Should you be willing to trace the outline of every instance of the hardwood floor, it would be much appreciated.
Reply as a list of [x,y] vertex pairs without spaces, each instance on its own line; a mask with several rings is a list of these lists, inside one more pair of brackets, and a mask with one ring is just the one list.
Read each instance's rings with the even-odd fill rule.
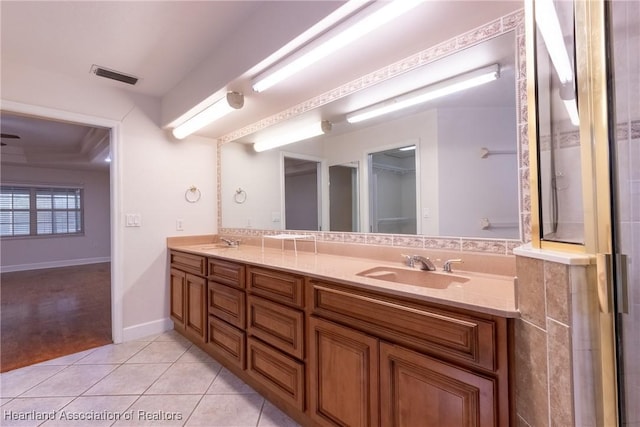
[[0,372],[3,372],[69,354],[111,343],[111,302],[110,263],[99,263],[89,265],[6,273],[0,275],[1,328],[0,345]]

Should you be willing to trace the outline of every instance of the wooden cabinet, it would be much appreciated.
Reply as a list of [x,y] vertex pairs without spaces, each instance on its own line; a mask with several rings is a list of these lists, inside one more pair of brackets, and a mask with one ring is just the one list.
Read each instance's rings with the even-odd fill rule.
[[171,267],[170,272],[170,316],[174,323],[176,329],[184,329],[185,325],[185,285],[186,273]]
[[245,332],[227,324],[214,316],[209,316],[208,325],[208,334],[207,349],[211,350],[216,357],[221,357],[229,363],[240,369],[245,369],[245,362],[246,336]]
[[509,387],[513,324],[504,318],[330,281],[228,260],[171,251],[170,314],[178,330],[302,425],[316,426],[385,427],[405,426],[505,427],[514,424],[512,391]]
[[186,292],[185,299],[186,303],[185,310],[185,328],[187,332],[192,334],[204,342],[206,338],[206,280],[202,277],[197,276],[190,274],[186,274],[185,279],[185,286]]
[[[310,398],[311,416],[319,423],[325,425],[418,426],[508,426],[513,422],[510,414],[508,329],[505,319],[430,304],[422,302],[309,278],[307,289],[307,309],[311,317],[309,321],[309,340]],[[379,408],[379,425],[373,414],[366,420],[364,409],[369,407]],[[343,396],[340,400],[331,401],[333,394]],[[322,317],[336,323],[330,323],[316,317]],[[379,385],[374,379],[379,372]],[[366,388],[357,389],[356,384]]]
[[206,342],[206,294],[207,290],[206,279],[202,276],[206,275],[206,257],[171,251],[170,256],[171,263],[170,276],[170,314],[176,330],[182,330],[191,337],[201,342]]
[[442,362],[422,354],[411,351],[399,346],[381,342],[380,347],[380,403],[381,425],[387,427],[435,426],[486,427],[498,425],[495,411],[496,393],[495,380]]
[[208,337],[206,348],[217,358],[221,358],[242,371],[246,366],[246,312],[245,273],[246,269],[244,265],[209,257],[207,265],[208,269],[207,301],[208,321]]
[[246,308],[245,299],[245,292],[209,280],[208,285],[208,313],[219,318],[240,329],[245,329],[246,317],[245,312]]
[[248,323],[247,332],[256,337],[280,350],[300,359],[304,357],[304,313],[300,311],[267,300],[256,296],[250,295],[248,298]]
[[312,316],[309,320],[309,348],[310,414],[313,420],[321,425],[336,426],[366,427],[379,425],[378,414],[379,401],[378,394],[378,340],[368,335]]
[[247,344],[248,348],[247,369],[249,376],[266,389],[269,395],[276,397],[285,404],[301,413],[305,411],[306,404],[305,389],[306,385],[305,374],[305,313],[301,310],[304,306],[304,277],[262,268],[249,267],[247,275]]
[[247,360],[247,366],[248,374],[261,384],[268,388],[270,392],[278,396],[284,401],[301,411],[304,411],[305,397],[304,391],[305,383],[304,375],[305,375],[304,363],[290,357],[250,336],[247,340],[248,355]]

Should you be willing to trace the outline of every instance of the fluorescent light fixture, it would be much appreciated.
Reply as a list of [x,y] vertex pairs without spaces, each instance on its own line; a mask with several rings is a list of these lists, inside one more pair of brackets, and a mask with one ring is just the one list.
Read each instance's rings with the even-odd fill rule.
[[300,127],[279,135],[258,141],[254,143],[254,151],[259,152],[304,140],[330,132],[332,127],[331,122],[325,120],[308,125]]
[[559,94],[562,101],[569,116],[571,123],[575,126],[579,126],[579,116],[577,106],[577,102],[573,82],[569,82],[562,85],[559,90]]
[[416,150],[416,146],[414,145],[405,147],[399,149],[399,151],[411,151]]
[[237,92],[228,92],[225,96],[208,107],[201,111],[178,126],[174,128],[172,132],[175,138],[182,139],[235,110],[242,108],[244,101],[243,95]]
[[565,44],[558,17],[552,0],[535,0],[535,20],[544,42],[559,79],[562,84],[573,81],[573,72],[570,59]]
[[346,118],[349,123],[356,123],[423,103],[457,92],[487,83],[497,79],[499,76],[499,66],[495,63],[494,65],[459,75],[443,81],[408,93],[369,107],[347,114]]
[[423,2],[425,0],[395,0],[387,3],[379,9],[332,36],[328,36],[325,41],[307,50],[299,56],[295,55],[289,60],[285,60],[281,66],[277,65],[254,79],[252,86],[254,91],[261,92],[271,87],[302,70],[387,23]]

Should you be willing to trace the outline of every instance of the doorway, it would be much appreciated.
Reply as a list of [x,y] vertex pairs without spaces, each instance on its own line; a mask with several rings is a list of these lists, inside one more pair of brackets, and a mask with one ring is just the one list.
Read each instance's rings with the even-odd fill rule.
[[[285,230],[301,230],[320,231],[320,212],[320,171],[321,165],[320,161],[286,155],[283,159],[284,178]],[[274,213],[274,221],[277,219]]]
[[417,234],[417,210],[416,145],[411,145],[370,153],[368,157],[369,185],[369,205],[370,231],[374,233]]
[[[107,136],[93,145],[93,158],[99,158],[104,172],[96,172],[91,165],[80,166],[74,173],[65,161],[83,159],[68,151],[53,155],[51,143],[42,154],[32,150],[24,154],[25,158],[42,164],[32,166],[44,174],[13,175],[9,180],[13,183],[23,181],[38,187],[51,182],[47,177],[59,177],[65,185],[82,184],[82,195],[92,207],[95,202],[94,194],[100,192],[103,203],[97,205],[101,213],[99,220],[95,218],[95,212],[89,207],[81,218],[84,227],[95,226],[103,231],[97,236],[94,229],[85,228],[74,236],[41,236],[12,239],[19,242],[19,250],[7,250],[10,238],[3,237],[2,296],[2,336],[3,358],[2,371],[18,367],[6,353],[16,341],[20,343],[20,351],[27,349],[29,343],[13,333],[22,332],[36,343],[33,355],[21,354],[19,364],[23,366],[112,342],[120,342],[122,338],[122,304],[117,299],[120,268],[116,261],[116,243],[121,240],[113,224],[117,222],[113,214],[117,207],[117,188],[118,178],[114,166],[117,162],[119,131],[119,124],[113,121],[7,101],[3,103],[3,135],[8,128],[5,118],[12,114],[32,119],[27,129],[37,133],[38,121],[44,125],[58,123],[76,126],[86,131],[85,140],[90,140],[103,131]],[[104,253],[96,254],[87,249],[70,250],[83,239],[94,245],[103,244],[107,247]],[[104,174],[98,189],[87,183],[90,179],[85,176]],[[12,259],[9,265],[4,262],[8,253],[13,253],[15,258],[23,257],[24,263]],[[3,167],[2,184],[7,184],[7,169],[18,169],[15,161],[12,168]],[[60,318],[55,318],[51,313],[66,314],[69,321],[65,324]],[[37,243],[39,255],[27,247],[29,241]],[[11,287],[20,284],[21,292],[13,292]],[[24,137],[18,140],[26,146],[30,143]],[[105,163],[103,156],[108,156],[112,163]],[[33,325],[25,325],[24,315]],[[59,165],[52,164],[54,160],[61,160]],[[21,154],[15,148],[11,154]],[[83,331],[82,327],[90,329],[90,333]],[[3,166],[6,159],[3,149]],[[85,144],[83,153],[88,152]],[[19,322],[20,328],[12,323]]]

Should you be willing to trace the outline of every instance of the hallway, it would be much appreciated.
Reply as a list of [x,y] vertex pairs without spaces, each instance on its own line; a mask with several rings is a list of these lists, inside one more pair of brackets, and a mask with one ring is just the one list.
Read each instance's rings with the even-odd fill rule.
[[1,330],[0,353],[0,373],[111,343],[111,295],[110,262],[77,266],[6,273],[0,274]]

